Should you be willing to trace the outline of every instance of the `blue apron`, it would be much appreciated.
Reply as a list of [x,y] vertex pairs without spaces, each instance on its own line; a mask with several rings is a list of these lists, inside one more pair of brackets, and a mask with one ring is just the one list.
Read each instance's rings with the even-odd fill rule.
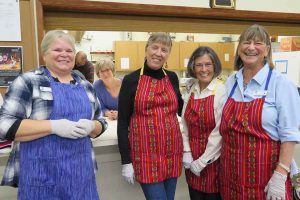
[[[18,195],[18,200],[96,200],[100,199],[97,192],[94,170],[94,166],[91,155],[92,144],[90,138],[86,137],[74,140],[60,137],[52,133],[51,135],[32,141],[20,143],[20,175]],[[54,81],[49,72],[48,73],[50,80],[53,98],[53,108],[49,120],[66,119],[73,121],[77,121],[80,119],[91,119],[92,109],[87,95],[83,87],[79,84],[66,84]]]

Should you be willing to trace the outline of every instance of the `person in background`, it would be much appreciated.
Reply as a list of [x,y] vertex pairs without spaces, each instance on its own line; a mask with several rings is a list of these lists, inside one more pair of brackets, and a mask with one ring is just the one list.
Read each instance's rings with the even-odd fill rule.
[[106,117],[107,117],[111,120],[116,120],[118,116],[118,98],[122,82],[121,79],[114,77],[115,70],[113,61],[111,58],[107,57],[100,60],[96,65],[96,73],[99,79],[94,82],[94,86],[98,99],[100,100],[101,106],[102,111]]
[[94,81],[94,68],[93,64],[89,61],[88,62],[87,55],[82,51],[78,51],[76,54],[75,60],[75,64],[73,70],[77,70],[84,75],[85,79],[86,78],[92,85]]
[[183,102],[179,89],[179,83],[177,75],[173,72],[166,70],[162,68],[170,55],[172,44],[170,36],[166,33],[159,32],[151,35],[148,40],[145,49],[145,63],[141,68],[125,76],[122,83],[119,98],[117,135],[118,133],[118,142],[122,163],[122,174],[126,181],[134,184],[134,178],[139,182],[147,200],[167,199],[170,200],[174,199],[177,180],[181,173],[183,145],[177,114],[181,114]]
[[228,93],[228,99],[224,106],[220,130],[223,141],[220,160],[220,192],[223,200],[246,199],[291,199],[291,184],[289,175],[291,167],[291,162],[294,154],[295,144],[300,141],[300,135],[298,129],[300,122],[300,109],[299,111],[300,99],[296,86],[282,74],[273,69],[270,37],[265,28],[259,25],[252,25],[243,32],[240,36],[235,59],[235,67],[238,72],[227,79],[226,85]]
[[223,105],[226,98],[226,89],[222,81],[217,79],[222,70],[220,61],[214,50],[209,47],[201,46],[194,51],[189,60],[187,69],[189,76],[193,78],[188,84],[187,88],[189,89],[185,97],[183,109],[183,116],[181,121],[183,128],[182,132],[184,148],[183,160],[183,164],[186,169],[186,178],[189,188],[190,200],[220,200],[218,177],[219,160],[222,138],[219,132],[219,127],[221,119]]
[[69,199],[94,200],[99,199],[95,178],[96,164],[90,138],[98,137],[107,127],[107,123],[102,117],[100,105],[92,85],[72,72],[75,59],[75,43],[72,37],[60,30],[48,31],[41,42],[41,49],[45,65],[17,77],[8,89],[4,99],[4,103],[0,111],[0,138],[18,141],[20,145],[14,145],[5,170],[2,185],[18,186],[18,200],[59,199]]

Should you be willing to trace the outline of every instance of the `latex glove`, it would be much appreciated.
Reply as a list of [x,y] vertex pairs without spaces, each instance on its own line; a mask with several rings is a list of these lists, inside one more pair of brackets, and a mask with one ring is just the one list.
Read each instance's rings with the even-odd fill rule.
[[183,160],[182,160],[184,168],[187,169],[189,169],[191,164],[193,161],[192,153],[190,152],[184,152],[183,155]]
[[73,139],[81,138],[82,136],[86,134],[86,130],[83,129],[76,126],[76,122],[71,121],[66,119],[61,119],[59,120],[50,120],[51,128],[51,132],[61,137]]
[[287,179],[287,175],[282,174],[276,171],[275,170],[272,176],[264,190],[267,194],[267,200],[285,200],[286,192],[286,188],[285,183]]
[[76,127],[77,127],[86,131],[86,134],[81,137],[83,137],[89,135],[95,128],[95,122],[91,120],[85,119],[81,119],[76,123]]
[[122,165],[122,175],[125,179],[128,182],[132,184],[134,184],[134,171],[132,163],[128,164],[126,164]]
[[196,159],[198,160],[193,161],[190,166],[190,168],[191,172],[197,176],[200,176],[200,172],[204,169],[206,165],[202,162],[201,161],[200,159]]

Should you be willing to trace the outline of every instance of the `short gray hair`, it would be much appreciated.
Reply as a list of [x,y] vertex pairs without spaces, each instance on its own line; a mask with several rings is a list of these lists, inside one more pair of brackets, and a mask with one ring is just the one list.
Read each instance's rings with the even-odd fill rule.
[[113,74],[115,73],[115,69],[113,59],[110,57],[105,57],[101,59],[96,63],[95,71],[96,69],[96,74],[99,78],[99,71],[100,71],[104,68],[109,68],[113,73]]
[[75,41],[73,37],[61,30],[51,30],[46,33],[41,43],[41,53],[44,54],[48,51],[49,47],[52,43],[58,39],[62,39],[67,42],[72,46],[72,50],[73,50],[75,54]]
[[156,33],[152,33],[147,42],[146,47],[145,45],[145,49],[146,51],[147,47],[154,43],[161,43],[165,45],[169,48],[169,54],[171,51],[172,45],[172,41],[171,37],[168,33],[164,32],[154,32]]

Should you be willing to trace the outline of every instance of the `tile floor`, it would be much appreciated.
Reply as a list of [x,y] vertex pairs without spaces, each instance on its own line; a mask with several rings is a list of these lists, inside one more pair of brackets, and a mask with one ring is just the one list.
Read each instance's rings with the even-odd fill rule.
[[[96,147],[96,158],[98,162],[99,168],[97,175],[97,180],[98,190],[100,194],[102,200],[117,200],[121,199],[130,200],[143,200],[144,198],[142,191],[138,184],[131,185],[126,183],[121,176],[120,171],[121,168],[120,163],[120,156],[116,146],[112,146],[108,147]],[[178,182],[176,193],[175,200],[185,200],[189,199],[187,186],[185,181],[184,172]],[[15,200],[17,196],[17,190],[13,188],[9,187],[5,187],[1,186],[0,189],[0,200]],[[7,157],[0,157],[0,177],[2,177]],[[297,145],[296,150],[295,158],[297,163],[300,167],[300,145]]]

